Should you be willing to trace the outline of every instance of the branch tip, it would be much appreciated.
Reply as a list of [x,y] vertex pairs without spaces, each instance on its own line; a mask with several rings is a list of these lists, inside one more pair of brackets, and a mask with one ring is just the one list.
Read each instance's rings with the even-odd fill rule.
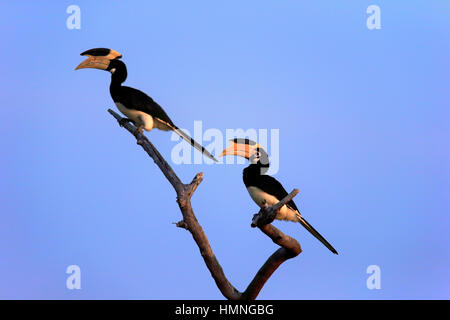
[[176,225],[176,227],[183,228],[187,230],[188,228],[188,227],[184,220],[182,220],[178,222],[174,222],[172,223]]

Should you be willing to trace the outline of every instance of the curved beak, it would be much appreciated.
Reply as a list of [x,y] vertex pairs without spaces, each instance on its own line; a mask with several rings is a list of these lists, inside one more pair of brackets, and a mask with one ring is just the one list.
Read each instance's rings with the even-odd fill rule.
[[250,150],[249,145],[245,144],[235,143],[235,142],[231,140],[231,145],[222,151],[219,157],[230,155],[240,156],[245,158],[248,159],[250,158]]
[[76,70],[82,69],[85,68],[93,68],[98,69],[105,70],[108,68],[110,61],[111,60],[106,57],[92,56],[88,56],[88,58],[78,65],[75,69]]

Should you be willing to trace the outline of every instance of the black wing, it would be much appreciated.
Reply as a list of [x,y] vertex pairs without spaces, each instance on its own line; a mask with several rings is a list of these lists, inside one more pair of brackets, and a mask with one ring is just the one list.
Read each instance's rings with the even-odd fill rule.
[[161,106],[157,103],[150,97],[142,91],[126,86],[122,86],[119,93],[113,97],[114,101],[122,103],[125,107],[136,110],[144,112],[152,116],[160,119],[172,126],[176,127]]
[[[288,193],[284,188],[279,181],[272,177],[268,175],[260,175],[258,178],[258,184],[256,187],[269,194],[275,196],[278,200],[282,200],[284,197],[288,195]],[[293,209],[298,211],[298,209],[296,205],[293,200],[292,200],[287,203],[287,206]]]

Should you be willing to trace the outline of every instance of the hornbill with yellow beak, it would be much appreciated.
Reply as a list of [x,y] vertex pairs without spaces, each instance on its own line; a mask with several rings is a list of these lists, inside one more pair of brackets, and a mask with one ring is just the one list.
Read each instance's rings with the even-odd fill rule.
[[104,48],[94,48],[81,53],[82,56],[87,56],[88,58],[77,66],[75,70],[86,68],[94,68],[111,72],[110,94],[118,109],[127,117],[122,120],[121,125],[127,122],[133,122],[141,133],[143,129],[149,131],[155,128],[165,131],[173,131],[195,148],[211,159],[217,161],[205,148],[177,127],[158,103],[142,91],[122,85],[127,77],[127,69],[125,63],[121,61],[122,55],[115,50]]
[[[243,170],[243,181],[251,197],[257,205],[263,208],[266,203],[269,206],[274,205],[283,199],[288,193],[280,183],[274,178],[265,174],[269,167],[269,162],[268,155],[264,149],[257,143],[248,139],[234,138],[236,139],[230,140],[232,144],[221,152],[220,157],[228,155],[234,155],[243,157],[250,161],[250,165]],[[326,246],[333,253],[338,254],[331,244],[302,217],[295,203],[291,200],[279,210],[275,219],[298,222],[306,228],[309,232]]]

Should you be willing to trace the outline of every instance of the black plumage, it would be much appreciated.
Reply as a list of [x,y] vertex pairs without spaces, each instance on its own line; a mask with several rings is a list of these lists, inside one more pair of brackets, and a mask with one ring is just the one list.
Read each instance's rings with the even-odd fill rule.
[[143,92],[137,89],[131,87],[123,86],[110,86],[110,92],[114,102],[117,102],[122,104],[128,108],[132,109],[146,113],[150,115],[154,118],[157,118],[174,127],[176,127],[172,121],[167,114],[158,103],[157,103],[149,96]]
[[[257,164],[251,164],[243,170],[243,182],[247,188],[252,186],[256,187],[269,194],[275,196],[279,200],[281,200],[289,194],[285,189],[280,182],[271,176],[265,174],[261,174],[262,165],[259,161]],[[287,203],[287,206],[294,210],[299,211],[294,201],[292,200]]]

